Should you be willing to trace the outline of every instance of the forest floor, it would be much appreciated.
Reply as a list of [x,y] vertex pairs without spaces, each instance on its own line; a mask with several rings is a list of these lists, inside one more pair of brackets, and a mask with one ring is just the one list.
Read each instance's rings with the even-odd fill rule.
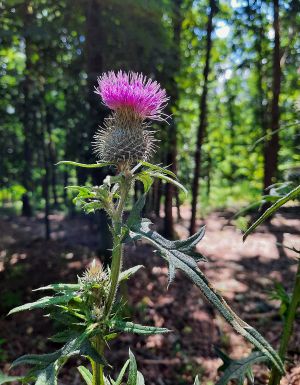
[[[174,332],[167,335],[146,337],[126,335],[112,345],[107,357],[117,369],[127,359],[129,345],[136,356],[139,368],[143,372],[147,384],[164,385],[192,384],[194,376],[199,373],[203,385],[214,384],[218,376],[217,369],[221,363],[214,350],[216,344],[233,357],[241,357],[250,352],[250,345],[237,335],[199,294],[199,290],[193,286],[183,275],[178,273],[174,282],[167,290],[167,268],[160,257],[154,253],[150,245],[144,243],[136,246],[126,246],[125,268],[138,264],[145,265],[128,284],[129,313],[136,322],[166,327]],[[0,368],[7,373],[10,361],[25,353],[41,353],[58,347],[47,340],[53,330],[48,319],[43,317],[40,311],[21,313],[8,317],[3,316],[13,307],[38,297],[31,289],[53,282],[75,282],[77,277],[93,259],[99,257],[97,252],[98,236],[90,217],[69,218],[59,214],[51,216],[52,239],[46,242],[43,238],[43,220],[40,216],[30,219],[3,216],[0,220],[0,290],[1,296],[0,313]],[[238,314],[247,322],[258,329],[273,346],[277,347],[281,331],[281,319],[278,313],[279,302],[270,299],[270,293],[275,281],[282,282],[290,291],[296,268],[295,253],[280,246],[276,242],[300,248],[300,220],[285,211],[276,215],[269,224],[262,226],[243,243],[242,234],[231,222],[232,213],[228,212],[214,212],[198,225],[206,224],[206,234],[197,249],[208,258],[208,262],[199,264],[201,268]],[[300,322],[294,330],[289,352],[290,368],[282,384],[287,385],[300,385]],[[62,373],[60,385],[78,385],[83,383],[75,369],[67,370],[78,362],[74,359]],[[182,207],[182,219],[176,226],[177,235],[183,239],[187,234],[189,207]],[[267,368],[261,367],[256,369],[257,379],[256,384],[266,384]]]

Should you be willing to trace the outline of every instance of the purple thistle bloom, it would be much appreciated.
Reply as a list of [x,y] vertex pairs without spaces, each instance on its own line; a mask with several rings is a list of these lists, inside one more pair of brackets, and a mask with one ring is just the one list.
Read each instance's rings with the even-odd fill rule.
[[110,71],[98,78],[98,85],[95,92],[100,95],[105,105],[111,109],[117,111],[132,111],[139,117],[143,119],[164,120],[164,115],[162,111],[167,105],[168,98],[165,90],[161,88],[160,84],[147,78],[141,74],[133,72],[126,73],[122,71],[118,71],[117,73]]

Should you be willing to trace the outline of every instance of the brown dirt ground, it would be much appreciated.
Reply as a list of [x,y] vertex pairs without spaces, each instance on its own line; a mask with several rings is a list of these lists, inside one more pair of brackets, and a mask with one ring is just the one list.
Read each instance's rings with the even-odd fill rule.
[[[250,350],[250,345],[232,331],[219,315],[202,299],[197,288],[193,287],[181,274],[177,274],[175,281],[167,290],[167,268],[147,243],[126,247],[125,268],[139,263],[145,265],[127,285],[131,317],[137,322],[167,327],[174,331],[170,335],[145,337],[126,335],[112,345],[107,357],[116,369],[127,359],[129,345],[137,357],[139,368],[144,374],[147,384],[164,385],[192,384],[194,376],[199,372],[203,384],[214,384],[218,376],[217,369],[222,361],[216,357],[213,346],[217,345],[234,357],[246,355]],[[40,311],[21,313],[8,318],[4,316],[9,309],[23,302],[27,302],[38,297],[31,289],[53,282],[73,282],[93,258],[101,258],[97,252],[97,234],[90,217],[70,218],[57,214],[51,216],[52,235],[50,241],[43,240],[43,222],[41,216],[30,219],[4,216],[0,221],[0,285],[1,299],[0,310],[3,315],[0,319],[0,368],[7,373],[10,361],[25,353],[41,353],[57,347],[47,340],[53,327]],[[273,346],[277,347],[281,331],[281,320],[278,314],[278,302],[269,299],[268,291],[272,288],[275,280],[282,282],[287,289],[291,289],[296,267],[295,253],[278,246],[276,242],[300,248],[300,220],[285,212],[279,214],[267,225],[262,226],[243,243],[241,232],[230,221],[231,213],[214,212],[199,224],[206,224],[206,235],[198,246],[199,251],[207,257],[209,261],[200,265],[213,284],[242,318],[260,331]],[[290,367],[281,385],[300,385],[300,326],[297,322],[289,349]],[[83,383],[74,367],[79,361],[73,360],[62,372],[60,385],[78,385]],[[176,224],[176,230],[180,238],[187,236],[188,207],[182,207],[182,221]],[[257,378],[256,384],[266,384],[268,370],[261,366],[256,369]]]

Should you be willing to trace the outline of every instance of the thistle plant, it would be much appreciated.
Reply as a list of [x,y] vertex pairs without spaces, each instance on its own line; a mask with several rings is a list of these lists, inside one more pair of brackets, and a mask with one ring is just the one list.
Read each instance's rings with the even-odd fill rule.
[[[150,163],[151,156],[155,151],[157,144],[150,124],[151,120],[166,121],[163,111],[168,99],[166,93],[158,83],[135,73],[109,72],[99,77],[95,92],[101,97],[103,102],[112,112],[95,136],[93,146],[98,162],[94,164],[83,164],[70,161],[64,161],[59,163],[75,167],[98,168],[109,166],[111,171],[101,186],[69,186],[76,195],[73,202],[89,214],[104,209],[109,219],[113,243],[110,267],[104,270],[102,266],[94,262],[78,280],[76,284],[55,284],[43,287],[38,290],[55,292],[52,296],[44,297],[37,301],[13,309],[10,313],[46,307],[48,316],[59,323],[61,331],[50,339],[62,344],[62,347],[53,353],[40,355],[26,355],[17,359],[12,366],[24,364],[32,366],[27,375],[19,379],[22,383],[34,383],[38,385],[56,385],[59,371],[71,356],[80,355],[90,360],[92,371],[82,365],[78,369],[87,385],[119,385],[125,382],[129,385],[144,384],[143,376],[137,369],[137,365],[133,353],[129,350],[129,360],[124,364],[116,380],[109,376],[110,366],[105,357],[108,345],[122,333],[134,333],[145,335],[171,332],[167,329],[141,325],[124,318],[121,311],[122,303],[118,290],[121,282],[132,277],[141,266],[135,266],[127,270],[123,271],[124,244],[144,239],[151,243],[168,265],[169,269],[169,285],[173,282],[177,270],[181,270],[200,290],[204,296],[236,331],[253,344],[256,349],[248,359],[234,362],[223,354],[225,372],[223,378],[217,383],[225,384],[232,379],[252,379],[251,363],[264,362],[272,364],[281,374],[284,370],[282,361],[270,345],[256,330],[239,318],[210,283],[199,267],[199,262],[205,262],[205,258],[195,250],[205,233],[205,228],[201,227],[197,233],[185,240],[167,240],[151,228],[151,221],[141,216],[146,197],[155,178],[161,179],[186,191],[171,171],[166,168]],[[143,182],[144,194],[131,206],[127,218],[124,213],[129,204],[130,192],[137,180]],[[200,384],[198,377],[194,384]]]

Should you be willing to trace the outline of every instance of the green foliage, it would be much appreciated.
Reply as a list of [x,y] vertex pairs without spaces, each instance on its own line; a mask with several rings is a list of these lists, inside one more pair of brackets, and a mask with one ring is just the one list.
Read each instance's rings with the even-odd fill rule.
[[77,368],[80,373],[85,381],[87,385],[92,385],[92,374],[88,369],[83,366],[80,366]]
[[128,220],[131,224],[129,235],[132,240],[137,240],[143,238],[147,239],[158,249],[160,254],[169,263],[169,284],[174,279],[176,269],[182,270],[201,291],[209,302],[216,308],[230,325],[239,333],[247,339],[269,359],[280,371],[284,371],[283,365],[277,354],[267,341],[253,328],[238,317],[228,305],[218,292],[217,293],[205,276],[198,267],[193,250],[198,241],[202,239],[204,230],[201,228],[199,232],[185,241],[168,241],[156,232],[150,229],[151,222],[147,219],[141,219],[133,224],[133,218],[137,218],[137,212],[140,211],[140,204],[138,201],[137,207],[132,210],[131,216]]
[[290,295],[287,293],[283,285],[279,282],[275,282],[274,288],[269,294],[270,299],[275,300],[279,300],[280,302],[280,306],[279,313],[282,318],[286,318],[288,311],[290,305],[291,299]]
[[[275,201],[276,202],[272,204],[272,206],[267,209],[248,229],[245,233],[243,237],[244,241],[246,239],[248,235],[252,232],[262,223],[273,214],[282,206],[289,201],[290,201],[298,197],[300,193],[300,185],[298,185],[298,186],[294,188],[282,197],[277,195],[273,196],[271,194],[271,199]],[[283,187],[286,188],[286,185]]]
[[219,370],[224,372],[221,377],[215,385],[227,385],[231,380],[235,380],[238,385],[244,385],[246,378],[249,382],[249,384],[254,384],[254,378],[252,370],[252,366],[257,363],[265,362],[269,361],[268,360],[267,356],[260,352],[252,352],[248,357],[241,359],[234,360],[232,359],[219,349],[215,349],[217,353],[224,363],[219,369]]
[[114,320],[110,323],[110,327],[114,330],[119,331],[121,331],[143,335],[163,334],[171,332],[171,330],[164,328],[150,326],[146,326],[137,324],[127,321]]
[[13,382],[18,381],[22,382],[22,377],[18,376],[8,376],[4,374],[0,371],[0,385]]

